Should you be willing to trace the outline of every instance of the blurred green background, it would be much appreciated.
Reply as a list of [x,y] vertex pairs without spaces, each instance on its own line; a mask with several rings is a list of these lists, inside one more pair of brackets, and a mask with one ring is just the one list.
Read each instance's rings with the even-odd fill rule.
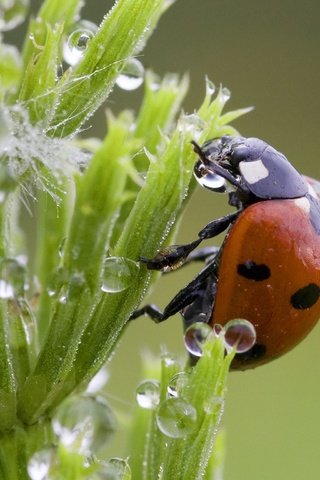
[[[255,105],[255,110],[238,121],[236,126],[243,135],[260,137],[285,153],[295,166],[307,174],[319,178],[319,121],[320,101],[319,88],[320,66],[319,46],[320,42],[320,2],[316,0],[267,0],[178,0],[163,18],[141,57],[142,62],[159,74],[170,72],[189,72],[191,82],[190,91],[184,105],[185,111],[190,112],[203,100],[205,74],[217,85],[221,83],[232,91],[232,98],[227,108],[234,108]],[[226,480],[307,479],[318,478],[320,451],[320,330],[318,326],[302,344],[289,354],[271,364],[243,373],[235,372],[230,375],[225,415],[223,421],[227,435]],[[109,366],[110,376],[108,391],[117,399],[112,403],[123,412],[128,412],[134,404],[133,392],[140,377],[139,371],[141,352],[147,350],[157,355],[163,347],[172,352],[183,353],[181,323],[178,315],[159,327],[141,318],[128,328]],[[182,221],[177,242],[188,242],[194,239],[198,230],[209,221],[229,210],[225,196],[199,190],[190,201]],[[163,307],[181,287],[193,278],[199,267],[192,266],[161,279],[150,300]],[[126,92],[115,89],[106,106],[116,112],[124,108],[137,108],[142,94],[141,89],[135,92]],[[113,1],[87,0],[87,5],[83,11],[83,17],[99,23]],[[86,135],[102,136],[105,129],[104,112],[100,111]],[[124,438],[120,435],[110,454],[125,455]],[[16,33],[7,34],[8,41],[14,42]],[[34,2],[34,9],[41,4],[40,0]]]

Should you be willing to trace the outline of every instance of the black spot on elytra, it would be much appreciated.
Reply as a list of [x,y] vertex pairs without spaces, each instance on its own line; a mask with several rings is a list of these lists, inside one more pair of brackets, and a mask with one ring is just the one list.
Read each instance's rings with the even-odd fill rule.
[[292,306],[296,309],[306,309],[311,307],[319,300],[320,296],[320,287],[314,283],[310,283],[310,284],[296,291],[291,297],[291,302]]
[[238,274],[248,279],[256,281],[261,281],[265,280],[269,278],[271,273],[269,268],[267,265],[263,264],[257,264],[253,261],[252,260],[248,260],[243,263],[238,265],[237,270]]
[[242,362],[246,362],[254,360],[258,360],[262,358],[266,353],[266,346],[263,344],[258,344],[256,343],[251,349],[245,352],[236,354],[236,359],[237,359]]

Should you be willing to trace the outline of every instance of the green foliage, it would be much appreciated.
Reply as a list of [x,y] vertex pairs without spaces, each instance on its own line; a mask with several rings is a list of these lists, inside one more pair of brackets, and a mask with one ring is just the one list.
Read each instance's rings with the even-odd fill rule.
[[[0,273],[0,474],[3,479],[27,478],[27,463],[34,452],[46,448],[45,457],[50,459],[52,478],[95,478],[99,470],[121,469],[119,478],[131,478],[126,463],[87,461],[88,452],[70,452],[52,431],[50,419],[63,400],[75,391],[81,392],[111,355],[133,310],[138,306],[156,277],[138,263],[139,256],[152,257],[167,240],[193,188],[192,175],[194,156],[190,143],[195,138],[201,143],[212,136],[237,133],[228,123],[248,111],[244,109],[223,114],[222,110],[230,94],[221,87],[213,99],[213,86],[208,80],[204,103],[191,115],[179,114],[188,86],[188,78],[169,75],[158,81],[153,73],[147,72],[144,98],[138,115],[123,110],[117,117],[107,112],[107,133],[103,141],[71,139],[108,96],[127,61],[140,50],[170,3],[166,0],[119,0],[105,17],[77,65],[61,71],[62,44],[77,21],[82,1],[46,0],[36,18],[31,19],[21,57],[13,47],[0,45],[1,115],[0,147],[2,152],[0,171],[1,254]],[[142,473],[138,454],[132,453],[133,478],[156,478],[161,465],[167,478],[202,478],[206,471],[222,405],[206,414],[204,405],[213,395],[223,398],[226,375],[231,356],[225,358],[222,342],[214,341],[191,373],[190,389],[184,393],[188,401],[200,408],[199,425],[191,436],[171,442],[169,450],[165,447],[166,441],[153,424],[147,445],[147,469]],[[24,205],[35,212],[33,232],[23,232],[19,220]],[[170,376],[177,367],[163,366],[162,397]],[[124,280],[110,270],[110,262],[125,269]],[[139,446],[145,449],[146,430],[141,429]],[[36,239],[35,250],[29,245],[28,236]],[[144,417],[141,424],[146,427],[151,421]],[[121,281],[115,288],[107,284]],[[155,460],[157,450],[162,454]],[[189,452],[190,442],[194,448]]]
[[[212,336],[206,343],[202,356],[193,369],[187,366],[182,368],[178,361],[165,354],[162,359],[160,378],[160,408],[153,410],[145,410],[137,408],[133,425],[132,437],[130,448],[131,456],[130,460],[133,478],[145,480],[162,477],[168,480],[183,480],[208,478],[213,479],[214,470],[221,468],[219,460],[219,448],[213,452],[223,410],[227,375],[234,352],[225,356],[224,339]],[[158,427],[158,422],[161,422],[161,413],[166,402],[171,402],[171,406],[175,409],[175,402],[182,400],[185,411],[190,407],[196,411],[196,419],[187,435],[176,435],[176,431],[183,425],[183,418],[177,413],[170,422],[167,427],[169,435],[163,433]],[[175,396],[168,399],[168,389],[177,375],[184,375],[179,389],[175,389]],[[154,378],[159,376],[155,370],[150,368],[149,361],[145,363],[145,377]],[[221,443],[221,437],[218,441],[218,448]]]

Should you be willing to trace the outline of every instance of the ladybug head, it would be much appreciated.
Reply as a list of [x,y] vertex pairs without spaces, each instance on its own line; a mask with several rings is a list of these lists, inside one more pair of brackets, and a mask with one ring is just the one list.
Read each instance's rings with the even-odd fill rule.
[[195,151],[199,156],[202,162],[208,166],[213,163],[217,163],[234,174],[240,174],[239,167],[239,163],[243,161],[247,162],[252,161],[262,156],[263,152],[268,146],[265,141],[255,138],[246,138],[239,136],[224,136],[217,139],[213,139],[206,142],[200,147],[193,142]]
[[[306,194],[308,190],[307,184],[282,153],[279,152],[262,140],[255,138],[246,138],[238,136],[225,136],[218,139],[209,140],[200,147],[193,141],[194,151],[200,156],[194,167],[194,174],[201,185],[216,191],[226,191],[225,180],[229,181],[236,189],[248,192],[254,198],[261,199],[284,198],[298,198]],[[213,182],[206,182],[208,178],[212,178]]]
[[[226,191],[226,181],[225,177],[218,174],[217,169],[217,165],[221,166],[224,169],[229,171],[236,176],[240,174],[238,167],[239,161],[234,154],[236,149],[241,149],[246,139],[242,137],[225,136],[220,138],[210,140],[206,142],[200,147],[196,142],[192,142],[194,147],[194,151],[198,154],[199,158],[194,167],[194,174],[198,182],[204,187],[217,192],[222,192]],[[243,156],[246,154],[243,150]]]

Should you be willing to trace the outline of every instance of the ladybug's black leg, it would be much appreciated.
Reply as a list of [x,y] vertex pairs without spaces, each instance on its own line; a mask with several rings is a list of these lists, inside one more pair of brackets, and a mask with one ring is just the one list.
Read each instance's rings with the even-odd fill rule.
[[167,272],[179,267],[185,260],[192,251],[201,243],[202,239],[200,238],[188,244],[182,245],[174,245],[165,247],[160,250],[156,255],[156,256],[150,259],[143,257],[138,258],[140,261],[146,264],[147,268],[151,270],[160,270],[164,272]]
[[176,295],[165,308],[162,313],[155,305],[146,305],[140,309],[133,312],[129,319],[132,320],[146,314],[157,323],[161,322],[186,308],[198,299],[204,297],[203,293],[207,290],[208,281],[211,282],[216,283],[216,275],[217,267],[215,263],[211,262],[199,273],[195,279],[191,281],[188,285],[181,290]]
[[228,228],[230,224],[234,222],[241,212],[240,210],[215,220],[206,225],[198,234],[198,235],[201,240],[206,239],[208,239],[216,236],[221,233]]
[[189,244],[183,245],[175,245],[166,247],[160,250],[155,257],[148,259],[144,257],[140,257],[140,261],[146,264],[147,268],[151,270],[160,270],[166,272],[173,270],[181,266],[194,249],[200,244],[202,240],[214,237],[226,230],[231,223],[235,220],[240,213],[240,210],[223,217],[221,217],[211,222],[198,233],[199,238]]

